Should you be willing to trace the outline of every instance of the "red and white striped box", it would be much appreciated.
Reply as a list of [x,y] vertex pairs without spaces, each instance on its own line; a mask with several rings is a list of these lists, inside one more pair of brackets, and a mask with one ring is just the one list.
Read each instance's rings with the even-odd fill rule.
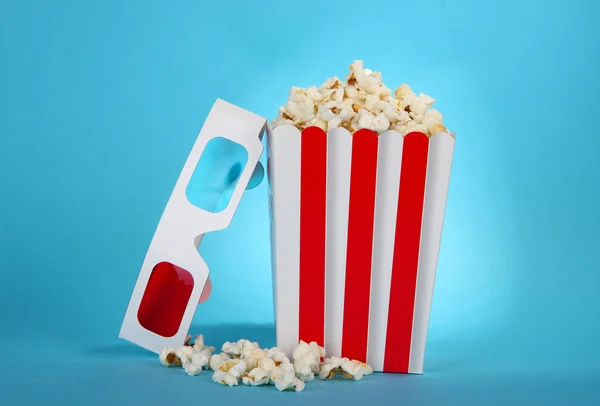
[[317,127],[309,127],[301,131],[289,124],[268,130],[268,176],[270,189],[271,238],[277,346],[290,353],[300,340],[313,341],[325,346],[328,356],[341,356],[368,362],[377,371],[422,374],[423,359],[455,139],[449,133],[437,133],[430,138],[415,131],[404,136],[392,130],[379,135],[369,130],[360,130],[352,134],[340,127],[327,133]]

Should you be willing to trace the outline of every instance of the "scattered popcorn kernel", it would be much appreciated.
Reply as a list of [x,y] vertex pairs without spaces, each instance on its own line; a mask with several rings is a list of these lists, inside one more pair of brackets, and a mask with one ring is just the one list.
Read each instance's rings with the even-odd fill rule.
[[193,347],[189,346],[179,347],[175,352],[175,355],[179,358],[182,364],[183,365],[187,365],[185,364],[189,363],[191,358],[194,353]]
[[373,373],[373,369],[367,364],[354,360],[350,360],[346,358],[342,360],[341,366],[341,374],[346,377],[351,378],[355,380],[360,380],[364,375],[368,375]]
[[309,343],[309,347],[313,350],[315,350],[320,358],[321,358],[325,357],[326,353],[325,348],[320,346],[314,341]]
[[274,368],[276,367],[275,361],[273,359],[269,358],[264,358],[259,360],[258,364],[258,368],[259,368],[267,372],[269,372]]
[[238,386],[238,381],[239,380],[225,372],[218,370],[216,371],[215,371],[212,377],[213,381],[222,385],[233,386]]
[[225,342],[222,347],[221,349],[222,353],[224,353],[230,356],[230,358],[237,357],[239,358],[241,354],[242,348],[242,346],[237,342]]
[[369,375],[373,373],[372,367],[365,363],[354,360],[350,360],[347,358],[332,357],[325,360],[324,364],[321,367],[321,371],[319,375],[320,379],[332,379],[336,374],[340,374],[345,377],[356,380],[362,379],[364,375]]
[[252,352],[258,349],[260,349],[257,343],[244,339],[237,341],[240,346],[241,350],[240,354],[241,354],[242,359],[249,357]]
[[181,366],[182,362],[176,354],[176,348],[168,346],[162,349],[159,355],[159,359],[162,364],[166,366]]
[[215,371],[213,375],[213,381],[220,383],[224,385],[233,386],[238,385],[238,381],[241,376],[246,372],[246,365],[244,361],[240,359],[235,358],[226,361],[221,364]]
[[297,378],[295,378],[295,391],[298,392],[303,391],[305,387],[305,382]]
[[290,361],[284,352],[283,352],[277,347],[273,347],[267,351],[267,356],[274,361],[276,366],[278,366],[282,364],[290,364]]
[[314,373],[312,370],[310,365],[306,364],[303,360],[299,360],[294,363],[294,368],[296,376],[304,382],[308,382],[313,380],[314,378]]
[[195,365],[199,365],[203,368],[208,369],[210,364],[211,358],[211,353],[209,349],[205,349],[201,351],[194,353],[191,358],[190,363]]
[[312,372],[319,372],[320,362],[321,357],[325,355],[325,351],[324,348],[317,345],[316,342],[307,343],[301,340],[293,352],[293,357],[294,363],[302,362],[308,366],[309,366]]
[[302,382],[297,378],[296,378],[293,366],[290,364],[285,364],[279,367],[276,367],[271,371],[270,376],[270,382],[275,385],[278,390],[282,391],[294,388],[298,385],[303,388],[302,384],[298,384],[298,382]]
[[209,363],[210,367],[211,368],[209,369],[216,370],[221,366],[227,361],[231,359],[228,354],[224,353],[220,353],[212,356]]
[[269,373],[263,369],[258,367],[253,369],[249,373],[242,375],[242,380],[245,385],[253,386],[257,386],[264,385],[269,383]]
[[343,361],[341,358],[335,357],[329,357],[325,361],[321,366],[319,375],[320,379],[330,379],[334,377],[340,370],[341,365]]
[[193,376],[199,375],[202,369],[202,365],[196,364],[189,362],[191,363],[184,364],[183,369],[184,367],[184,369],[188,375]]
[[184,344],[184,346],[191,346],[190,342],[191,340],[191,335],[189,334],[187,334],[186,337]]

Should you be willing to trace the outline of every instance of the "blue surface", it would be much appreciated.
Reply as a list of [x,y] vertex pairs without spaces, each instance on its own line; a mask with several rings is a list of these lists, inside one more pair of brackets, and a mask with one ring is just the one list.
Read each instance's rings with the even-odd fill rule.
[[[600,216],[600,138],[595,135],[600,64],[599,3],[593,0],[480,2],[463,0],[379,1],[377,6],[353,0],[311,1],[200,2],[110,1],[32,1],[0,2],[0,323],[0,342],[5,362],[0,370],[1,404],[109,404],[207,401],[230,403],[242,397],[252,404],[333,399],[340,402],[381,401],[406,405],[531,405],[586,405],[599,403],[600,369],[600,275],[598,263]],[[219,97],[267,117],[273,117],[291,85],[309,86],[333,75],[344,76],[352,59],[364,59],[366,67],[383,72],[384,81],[391,87],[405,82],[435,98],[457,140],[423,377],[374,375],[358,383],[309,384],[302,394],[279,394],[272,388],[223,388],[208,381],[208,373],[194,379],[162,367],[155,358],[116,338],[124,312],[152,234],[183,163],[214,100]],[[211,343],[253,335],[267,344],[273,322],[266,181],[265,182],[245,194],[230,228],[204,237],[200,249],[212,271],[213,295],[198,311],[192,332],[205,332]]]

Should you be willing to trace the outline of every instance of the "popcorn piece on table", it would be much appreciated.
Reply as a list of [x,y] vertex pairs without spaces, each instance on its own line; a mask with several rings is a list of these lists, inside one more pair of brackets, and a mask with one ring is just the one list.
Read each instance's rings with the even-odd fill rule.
[[215,347],[213,346],[206,346],[204,340],[204,338],[202,334],[198,334],[200,335],[196,335],[195,341],[193,347],[193,348],[195,352],[200,352],[204,350],[209,350],[210,354],[214,353]]
[[365,363],[358,361],[345,358],[341,362],[342,375],[355,380],[360,380],[365,375],[369,375],[373,373],[372,367]]
[[325,357],[325,349],[321,347],[315,342],[307,343],[301,340],[297,347],[293,350],[293,357],[294,363],[302,362],[310,367],[312,372],[318,373],[320,369],[320,364],[321,358]]
[[267,351],[267,357],[268,357],[274,361],[276,367],[282,364],[290,364],[290,361],[286,354],[279,348],[278,347],[274,347],[265,351]]
[[194,352],[193,347],[191,346],[184,346],[179,348],[175,351],[175,355],[179,358],[182,365],[185,365],[189,363],[192,356],[193,356]]
[[258,364],[260,360],[267,357],[267,353],[266,351],[259,348],[256,348],[249,353],[247,357],[244,358],[245,362],[246,362],[247,372],[249,372],[255,368],[258,367]]
[[331,357],[326,359],[324,363],[320,367],[320,371],[319,375],[320,379],[330,379],[334,377],[338,373],[342,363],[342,359],[337,357]]
[[294,362],[294,368],[297,379],[298,378],[304,382],[308,382],[314,380],[314,373],[312,370],[311,366],[302,360]]
[[241,346],[239,342],[225,342],[222,346],[221,351],[226,354],[232,358],[239,358],[241,357],[242,345]]
[[271,370],[277,366],[274,360],[270,358],[264,358],[260,360],[258,364],[258,368],[262,369],[268,373],[270,373]]
[[214,382],[219,383],[223,385],[234,386],[238,385],[239,380],[246,371],[246,365],[244,361],[240,359],[234,358],[226,361],[217,368],[214,373],[212,378]]
[[209,362],[210,369],[215,370],[216,370],[226,362],[230,360],[232,358],[227,354],[223,352],[222,353],[216,354],[212,356]]
[[199,364],[196,364],[192,362],[183,365],[183,367],[185,371],[188,375],[193,376],[199,375],[202,370],[203,366]]
[[205,369],[209,369],[210,363],[212,357],[211,353],[209,349],[204,349],[204,350],[194,353],[191,358],[190,363],[195,365],[199,365],[201,367]]
[[303,390],[305,386],[304,382],[296,377],[295,374],[294,368],[292,364],[283,364],[279,366],[272,369],[270,373],[270,383],[275,385],[279,391],[284,391],[290,389],[294,389],[298,392]]
[[354,360],[349,360],[348,358],[330,357],[321,365],[321,370],[319,375],[320,379],[330,379],[339,373],[343,376],[349,378],[356,380],[360,380],[363,376],[373,374],[373,369],[368,364]]
[[269,372],[259,367],[256,367],[249,372],[243,375],[242,378],[244,385],[256,386],[264,385],[269,383],[270,376]]
[[246,339],[242,339],[237,342],[240,346],[240,354],[242,359],[248,358],[251,354],[252,352],[256,350],[260,350],[258,343],[254,342],[250,342],[250,341]]
[[159,359],[162,364],[166,366],[181,366],[182,364],[181,360],[176,354],[176,349],[173,347],[168,346],[168,347],[163,348],[159,354]]

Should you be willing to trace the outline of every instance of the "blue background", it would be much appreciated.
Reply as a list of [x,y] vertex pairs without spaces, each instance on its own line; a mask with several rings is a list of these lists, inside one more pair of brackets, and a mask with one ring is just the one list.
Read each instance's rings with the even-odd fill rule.
[[[202,2],[110,1],[0,2],[0,342],[3,348],[0,387],[5,404],[119,404],[131,400],[152,404],[179,401],[234,402],[250,397],[250,403],[321,401],[327,398],[351,402],[381,401],[406,405],[598,404],[600,377],[599,219],[600,145],[597,129],[600,59],[599,2],[574,0],[568,2],[435,0],[417,1],[230,1]],[[423,376],[376,375],[359,382],[310,383],[302,394],[279,393],[273,388],[224,388],[212,383],[207,372],[196,379],[160,366],[157,359],[116,337],[141,263],[168,196],[208,112],[217,96],[271,119],[286,99],[289,86],[318,85],[332,75],[344,76],[353,59],[364,59],[366,67],[383,72],[384,82],[392,87],[404,83],[433,96],[457,139]],[[192,328],[214,344],[247,336],[272,346],[272,311],[267,191],[266,182],[245,194],[230,229],[206,236],[200,249],[212,270],[213,296],[200,306]]]

